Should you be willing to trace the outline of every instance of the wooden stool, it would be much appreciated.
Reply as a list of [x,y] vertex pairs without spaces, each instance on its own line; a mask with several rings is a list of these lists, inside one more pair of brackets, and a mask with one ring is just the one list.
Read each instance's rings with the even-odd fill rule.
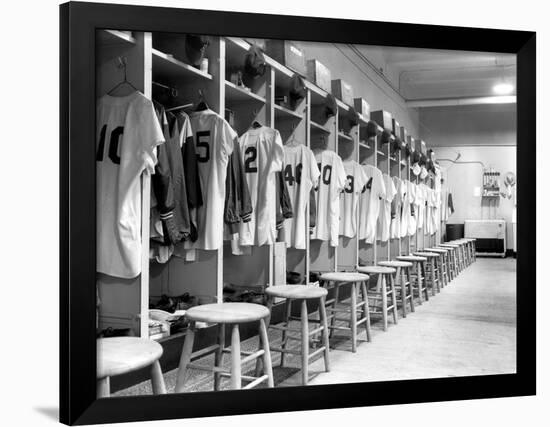
[[[270,328],[282,331],[282,348],[277,348],[271,347],[271,351],[276,351],[281,353],[281,366],[284,366],[284,359],[285,353],[288,353],[301,355],[302,379],[302,384],[307,386],[308,380],[308,366],[311,359],[321,353],[324,354],[325,371],[330,371],[329,352],[329,345],[328,322],[325,304],[328,291],[322,287],[302,285],[280,285],[266,288],[266,294],[268,297],[268,308],[271,309],[275,298],[284,298],[286,303],[286,314],[283,326],[268,324],[268,328]],[[308,321],[317,322],[313,319],[309,320],[307,305],[307,300],[318,300],[319,306],[319,327],[309,331]],[[296,329],[290,328],[289,324],[292,319],[291,314],[291,305],[294,300],[299,300],[301,304],[301,315],[298,319],[301,323],[301,329]],[[313,352],[309,354],[309,341],[311,336],[319,333],[321,331],[322,341],[322,346],[318,348]],[[287,349],[287,343],[289,339],[293,339],[301,341],[301,351],[289,349]],[[295,337],[288,334],[289,331],[296,332],[300,332],[301,337]]]
[[[427,262],[427,258],[423,257],[416,256],[410,255],[406,255],[402,256],[398,256],[395,258],[399,261],[411,262],[413,266],[414,275],[409,268],[408,270],[409,276],[409,280],[413,285],[413,291],[416,289],[419,300],[419,304],[422,305],[424,296],[427,302],[429,299],[428,290],[426,286],[426,283],[422,274],[422,270],[425,270],[424,263]],[[414,279],[416,279],[416,284],[414,284]]]
[[470,264],[476,261],[476,249],[475,245],[476,239],[474,238],[466,238],[464,239],[467,243],[467,251],[468,249],[469,260]]
[[459,240],[451,241],[451,243],[458,246],[457,251],[458,257],[459,271],[463,271],[465,269],[466,265],[464,247],[464,243]]
[[415,311],[413,299],[413,288],[412,281],[406,279],[406,275],[409,276],[408,270],[414,266],[411,262],[401,261],[393,260],[395,261],[382,261],[377,264],[385,267],[396,268],[396,282],[400,291],[400,301],[404,319],[407,314],[407,303],[410,303],[411,312]]
[[[194,369],[205,370],[214,372],[214,389],[218,390],[221,377],[231,377],[231,389],[250,389],[267,380],[268,387],[274,387],[270,350],[265,320],[271,314],[267,307],[257,304],[234,302],[236,303],[208,304],[196,306],[187,310],[186,317],[190,322],[183,346],[177,377],[175,392],[179,393],[184,391],[186,369]],[[192,353],[197,321],[218,324],[218,343],[205,349]],[[254,352],[241,352],[240,345],[239,323],[259,322],[260,349]],[[263,357],[264,376],[256,377],[242,375],[241,370],[244,363],[257,359]],[[215,352],[215,360],[213,368],[192,364],[190,360]],[[230,350],[225,348],[225,325],[231,325],[232,330]],[[229,372],[222,366],[223,353],[231,353],[231,367]],[[242,388],[242,380],[250,382]],[[241,360],[241,355],[245,356]]]
[[449,247],[444,247],[439,245],[433,246],[435,247],[428,249],[431,250],[436,249],[440,249],[445,251],[444,259],[445,273],[447,281],[446,282],[446,286],[450,283],[453,278],[453,265],[452,267],[453,260],[452,262],[453,249]]
[[426,286],[430,285],[432,290],[432,296],[436,296],[436,292],[440,292],[440,287],[439,270],[437,260],[439,260],[439,254],[431,252],[426,252],[422,251],[412,253],[417,256],[421,256],[427,258],[426,267],[426,275],[425,273],[426,281]]
[[[381,301],[381,312],[383,320],[383,330],[386,331],[388,323],[388,312],[392,312],[394,323],[397,324],[398,322],[396,297],[394,281],[394,274],[396,273],[396,269],[388,267],[378,266],[361,266],[356,268],[360,273],[371,274],[376,274],[378,275],[376,291],[372,292],[367,291],[369,295],[369,299],[377,301]],[[391,303],[388,303],[388,294],[391,299]]]
[[439,255],[439,259],[437,261],[439,264],[438,268],[439,270],[439,275],[441,287],[444,287],[448,285],[447,259],[447,255],[448,249],[440,248],[426,248],[425,251],[435,253]]
[[[371,335],[369,305],[366,283],[369,279],[369,275],[350,272],[329,272],[321,275],[320,280],[327,283],[327,287],[333,285],[334,287],[334,298],[326,301],[327,310],[330,312],[330,336],[332,336],[334,330],[340,330],[351,331],[352,352],[356,352],[357,344],[357,327],[363,323],[365,324],[367,341],[371,342]],[[351,285],[351,295],[349,305],[339,300],[339,291],[341,286]],[[335,324],[336,320],[344,320],[349,321],[349,327],[339,326]],[[349,319],[341,318],[337,317],[337,313],[342,313],[349,314]],[[357,314],[358,310],[362,313],[362,317],[357,320]],[[358,302],[358,296],[360,292],[362,295],[362,301]],[[337,307],[338,304],[348,306],[344,308]]]
[[163,348],[158,342],[148,339],[133,337],[115,337],[111,338],[101,338],[97,340],[97,398],[110,397],[110,377],[128,373],[151,365],[151,381],[154,394],[166,394],[166,389],[160,365],[159,360],[163,353]]
[[458,255],[459,245],[452,244],[448,243],[443,243],[436,246],[446,249],[450,249],[450,272],[453,280],[457,277],[459,272],[459,268]]

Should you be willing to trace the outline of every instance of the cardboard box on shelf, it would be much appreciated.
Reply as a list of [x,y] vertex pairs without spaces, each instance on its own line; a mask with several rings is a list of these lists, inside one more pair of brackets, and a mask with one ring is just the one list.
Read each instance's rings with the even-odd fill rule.
[[341,79],[337,79],[331,81],[332,94],[346,104],[352,106],[353,104],[353,90],[351,86],[347,83]]
[[389,131],[393,130],[392,118],[392,114],[384,110],[379,110],[371,112],[370,117],[373,120],[380,126]]
[[266,40],[265,53],[278,62],[296,72],[304,76],[307,74],[305,55],[304,51],[300,49],[293,43],[291,41],[270,39]]
[[355,110],[365,118],[368,119],[370,118],[370,106],[368,102],[365,99],[361,98],[355,98],[354,101],[354,106]]
[[312,82],[322,89],[330,93],[331,91],[331,73],[329,69],[324,65],[315,59],[307,60],[307,78]]

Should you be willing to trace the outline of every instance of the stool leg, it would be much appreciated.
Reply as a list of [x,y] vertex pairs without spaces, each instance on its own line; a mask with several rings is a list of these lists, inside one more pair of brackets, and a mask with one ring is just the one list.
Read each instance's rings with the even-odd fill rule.
[[393,274],[389,274],[390,287],[391,291],[393,309],[392,310],[394,322],[396,325],[398,322],[398,315],[395,286],[394,282],[394,278]]
[[[274,386],[274,382],[271,357],[269,341],[266,325],[266,321],[264,319],[260,319],[259,326],[260,340],[264,351],[263,358],[264,373],[268,376],[268,387],[273,388]],[[259,374],[255,375],[259,377]]]
[[398,266],[396,274],[396,279],[399,278],[401,291],[401,301],[403,314],[403,318],[406,318],[407,312],[407,307],[406,309],[407,302],[406,283],[404,279],[404,275],[400,266],[399,268]]
[[241,389],[242,384],[241,381],[241,359],[240,340],[239,325],[237,324],[232,325],[231,344],[231,389]]
[[[282,344],[281,346],[283,350],[287,349],[286,348],[288,339],[287,338],[287,334],[288,334],[286,329],[290,326],[291,306],[292,301],[291,299],[287,299],[286,301],[285,328],[282,333]],[[283,351],[281,354],[280,366],[284,368],[285,358],[285,352]]]
[[157,360],[151,365],[151,376],[152,390],[154,395],[166,394],[166,388],[162,372],[159,361]]
[[110,396],[110,377],[103,377],[105,378],[98,379],[97,382],[97,386],[96,390],[97,398],[105,398]]
[[[225,346],[225,324],[218,324],[218,347],[215,353],[215,363],[214,361],[216,367],[221,367],[223,363],[223,350]],[[214,391],[218,391],[219,389],[221,377],[220,373],[215,371],[214,374]]]
[[435,263],[433,259],[433,258],[430,257],[430,262],[429,260],[430,266],[430,272],[432,287],[432,296],[435,296],[436,294],[436,280]]
[[[268,295],[267,303],[267,307],[269,311],[269,314],[266,318],[264,322],[266,329],[269,329],[271,315],[272,313],[272,307],[274,302],[274,298],[269,296]],[[259,377],[262,371],[262,360],[263,359],[260,358],[256,359],[255,377]]]
[[352,352],[356,353],[357,347],[357,282],[353,282],[352,285],[351,290],[350,313],[350,321],[352,345]]
[[321,325],[323,328],[322,332],[322,336],[323,344],[325,348],[324,353],[324,359],[326,373],[330,371],[329,350],[329,342],[328,325],[326,311],[325,302],[325,298],[324,296],[320,298],[319,307]]
[[421,278],[421,264],[420,262],[416,262],[417,275],[416,280],[417,278],[417,282],[419,297],[419,304],[422,305],[423,301],[422,281]]
[[364,317],[366,317],[365,326],[366,330],[367,340],[369,343],[371,340],[371,326],[370,321],[369,302],[366,284],[365,281],[361,281],[361,286],[364,304],[363,313]]
[[[334,296],[334,301],[331,308],[335,309],[337,305],[339,296],[339,283],[335,283]],[[334,328],[336,321],[336,312],[333,311],[331,314],[332,315],[331,320],[331,327],[329,337],[332,338],[334,333]]]
[[378,279],[378,283],[377,288],[381,289],[382,303],[383,328],[384,331],[387,331],[388,320],[387,305],[387,291],[386,286],[385,279],[383,274],[379,274]]
[[[411,312],[415,312],[414,297],[414,292],[412,282],[409,277],[408,283],[409,299],[410,304],[411,308]],[[404,281],[406,280],[406,276],[403,268],[401,272],[402,276],[402,280]],[[409,267],[407,267],[406,270],[409,271]]]
[[184,391],[185,377],[187,367],[190,362],[192,353],[193,346],[195,333],[195,322],[191,322],[186,335],[181,356],[180,359],[175,389],[175,393],[180,393]]
[[301,351],[302,373],[302,384],[307,386],[309,375],[308,369],[309,355],[309,337],[308,316],[307,303],[304,298],[301,302]]

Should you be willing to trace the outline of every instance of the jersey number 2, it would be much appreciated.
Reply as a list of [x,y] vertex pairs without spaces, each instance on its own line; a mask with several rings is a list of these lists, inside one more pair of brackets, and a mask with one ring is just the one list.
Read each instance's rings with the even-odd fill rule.
[[256,161],[257,157],[257,151],[256,147],[252,146],[250,146],[246,148],[245,153],[245,160],[244,164],[246,173],[255,173],[258,171],[257,166],[253,163]]

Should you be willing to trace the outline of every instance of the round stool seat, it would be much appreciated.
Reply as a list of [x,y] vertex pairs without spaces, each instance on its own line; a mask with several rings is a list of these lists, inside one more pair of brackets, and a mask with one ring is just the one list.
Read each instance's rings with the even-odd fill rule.
[[115,337],[111,338],[101,338],[97,340],[97,378],[99,379],[119,375],[138,370],[152,364],[162,356],[163,352],[162,346],[157,342],[149,339],[134,337]]
[[448,250],[447,249],[433,248],[428,248],[425,250],[432,253],[445,254],[446,254]]
[[321,274],[320,279],[325,281],[346,282],[356,282],[369,280],[369,276],[365,274],[358,273],[352,272],[330,272]]
[[266,288],[265,292],[268,296],[292,299],[317,299],[327,295],[328,291],[324,288],[316,286],[300,285],[279,285]]
[[451,244],[445,243],[447,244],[443,244],[437,245],[443,248],[457,249],[461,246],[456,244]]
[[377,266],[361,266],[357,267],[357,269],[360,273],[375,274],[392,274],[396,272],[395,268],[387,267],[379,265],[375,265]]
[[423,252],[414,252],[414,255],[419,256],[425,257],[428,258],[432,258],[439,257],[439,254],[431,252],[425,252],[421,251]]
[[453,248],[442,246],[438,246],[431,248],[427,248],[428,251],[432,251],[439,250],[446,252],[444,253],[451,251]]
[[402,256],[397,256],[396,259],[400,261],[417,262],[423,262],[427,261],[427,258],[420,256],[409,255],[406,255]]
[[189,320],[210,323],[228,323],[233,324],[257,321],[266,317],[270,314],[269,309],[262,305],[252,303],[234,302],[218,304],[215,303],[195,306],[187,310],[186,316]]
[[378,265],[388,267],[397,268],[401,268],[412,267],[413,265],[411,262],[394,260],[392,261],[382,261],[378,263]]

